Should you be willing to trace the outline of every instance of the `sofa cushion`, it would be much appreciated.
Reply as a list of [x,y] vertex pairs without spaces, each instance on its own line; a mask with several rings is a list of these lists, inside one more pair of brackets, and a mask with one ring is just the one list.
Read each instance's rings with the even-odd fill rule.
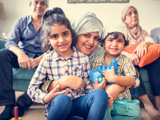
[[26,68],[12,68],[13,72],[13,79],[18,79],[23,80],[21,79],[29,80],[30,81],[36,70],[36,68],[30,70],[30,71]]

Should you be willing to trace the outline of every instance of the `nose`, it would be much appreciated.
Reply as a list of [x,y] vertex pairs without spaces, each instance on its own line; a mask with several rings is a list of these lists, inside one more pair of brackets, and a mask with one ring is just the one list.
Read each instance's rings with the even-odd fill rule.
[[89,38],[88,42],[89,42],[92,46],[94,42],[93,38]]
[[117,46],[117,41],[115,39],[113,42],[113,46]]
[[65,41],[63,37],[60,37],[59,40],[60,44],[61,43]]

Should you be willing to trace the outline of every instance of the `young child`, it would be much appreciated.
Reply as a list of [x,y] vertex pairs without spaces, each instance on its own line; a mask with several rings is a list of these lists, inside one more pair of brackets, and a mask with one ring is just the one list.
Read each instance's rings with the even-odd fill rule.
[[[96,58],[92,67],[96,70],[98,66],[106,65],[104,66],[109,66],[112,59],[116,59],[118,65],[117,72],[118,75],[115,75],[114,67],[112,67],[111,72],[107,72],[103,71],[102,75],[104,75],[104,77],[108,82],[112,82],[115,84],[122,85],[120,86],[125,86],[126,88],[125,90],[120,93],[114,102],[113,106],[111,108],[107,108],[104,120],[140,120],[141,118],[141,113],[140,109],[139,102],[138,100],[131,100],[130,90],[128,89],[127,89],[127,86],[132,86],[135,84],[136,74],[135,68],[130,59],[120,53],[124,50],[124,49],[127,44],[127,42],[125,39],[127,35],[127,31],[125,25],[123,24],[119,24],[113,23],[111,22],[104,30],[103,36],[103,40],[101,41],[103,48],[104,46],[105,51],[102,55]],[[108,94],[109,94],[115,90],[113,88],[112,90],[112,85],[107,85],[105,89]]]
[[[48,53],[41,61],[31,81],[27,92],[28,94],[34,102],[43,103],[46,105],[46,109],[45,114],[48,120],[65,120],[73,116],[79,116],[85,119],[90,120],[96,119],[97,120],[102,120],[104,117],[108,102],[108,97],[105,91],[101,89],[97,89],[93,91],[93,89],[90,82],[89,75],[90,66],[88,57],[80,52],[76,50],[75,46],[76,42],[76,35],[72,29],[69,21],[66,17],[63,11],[59,8],[55,8],[52,10],[48,10],[45,14],[43,18],[42,34],[42,47],[44,51]],[[72,76],[77,76],[83,79],[84,83],[85,83],[83,87],[79,92],[61,84],[60,83],[59,79],[63,77],[64,78],[71,75]],[[47,93],[41,91],[39,88],[47,79],[55,81],[57,86],[47,94]]]

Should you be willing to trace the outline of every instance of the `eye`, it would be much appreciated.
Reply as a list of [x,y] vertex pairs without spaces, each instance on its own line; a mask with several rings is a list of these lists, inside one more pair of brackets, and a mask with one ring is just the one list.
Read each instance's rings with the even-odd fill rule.
[[119,40],[117,41],[121,43],[122,41],[123,40]]
[[58,35],[54,34],[55,35],[50,35],[50,37],[48,38],[53,39],[57,39],[58,37]]
[[112,42],[113,40],[112,39],[108,39],[108,41]]
[[62,34],[65,36],[68,36],[69,33],[66,32]]
[[42,2],[40,3],[42,6],[46,5],[46,2]]
[[135,9],[134,14],[137,14],[137,11]]
[[38,1],[34,1],[33,4],[36,5],[38,4]]
[[128,12],[127,16],[131,16],[131,12]]
[[96,37],[94,38],[96,41],[100,41],[100,37]]
[[91,36],[88,34],[84,34],[85,37],[89,38]]

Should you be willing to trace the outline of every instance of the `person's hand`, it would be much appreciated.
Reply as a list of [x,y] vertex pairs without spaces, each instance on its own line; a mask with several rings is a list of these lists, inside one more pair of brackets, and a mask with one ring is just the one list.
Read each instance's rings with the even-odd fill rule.
[[141,42],[136,48],[133,53],[135,53],[140,59],[145,53],[146,55],[147,51],[148,44],[144,42]]
[[132,60],[131,61],[134,65],[138,65],[139,61],[139,58],[137,54],[133,53],[134,54],[128,54],[127,57],[128,57]]
[[30,58],[31,67],[32,69],[38,66],[39,62],[34,58]]
[[18,53],[18,57],[17,55],[18,59],[19,67],[24,68],[29,68],[27,69],[31,70],[31,66],[30,59],[23,51],[19,54]]
[[68,94],[69,90],[68,88],[65,90],[61,90],[60,92],[60,87],[58,84],[54,89],[49,92],[44,98],[44,102],[46,103],[50,103],[55,97],[61,94]]
[[106,81],[103,77],[103,80],[100,84],[97,78],[96,81],[96,82],[93,87],[95,88],[93,89],[104,89],[106,86]]
[[111,71],[112,72],[103,71],[102,75],[104,75],[105,80],[109,82],[114,82],[115,78],[116,74],[115,76],[114,66],[112,66]]
[[85,87],[85,81],[81,78],[77,76],[66,76],[67,78],[67,82],[66,80],[67,87],[68,87],[79,92],[80,90],[81,92],[81,89]]
[[112,106],[113,106],[114,101],[112,96],[108,94],[108,103],[107,107],[110,108]]

